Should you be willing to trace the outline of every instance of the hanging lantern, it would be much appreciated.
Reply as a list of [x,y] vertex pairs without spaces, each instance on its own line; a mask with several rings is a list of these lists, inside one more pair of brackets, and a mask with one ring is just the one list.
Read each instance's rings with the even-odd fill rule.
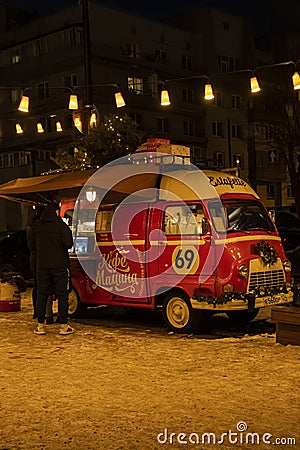
[[18,109],[20,111],[24,112],[28,112],[29,110],[29,97],[23,95],[20,102]]
[[44,133],[44,129],[41,123],[37,123],[37,132],[40,133]]
[[115,99],[117,108],[125,106],[126,104],[122,95],[121,92],[117,92],[116,94],[115,92]]
[[293,89],[295,90],[299,90],[300,88],[300,77],[299,72],[295,72],[293,76],[292,75],[293,85]]
[[82,129],[83,129],[81,118],[79,113],[75,112],[73,112],[73,121],[76,128],[82,133]]
[[78,102],[77,95],[73,94],[70,95],[69,104],[69,109],[72,110],[78,110]]
[[18,123],[17,122],[15,126],[16,130],[17,135],[18,134],[22,134],[23,132],[23,130],[20,124]]
[[205,92],[204,99],[206,100],[210,100],[214,99],[214,95],[213,91],[212,86],[210,83],[206,83],[208,84],[205,84]]
[[95,127],[97,123],[97,117],[95,112],[94,111],[91,115],[90,120],[90,125],[91,127]]
[[170,105],[170,103],[169,94],[167,90],[166,89],[161,91],[161,106],[166,106]]
[[61,123],[62,122],[58,121],[56,123],[56,131],[58,132],[62,132],[63,131],[62,128]]
[[251,93],[255,93],[260,91],[261,89],[259,85],[258,81],[256,77],[251,77],[250,79],[250,83]]

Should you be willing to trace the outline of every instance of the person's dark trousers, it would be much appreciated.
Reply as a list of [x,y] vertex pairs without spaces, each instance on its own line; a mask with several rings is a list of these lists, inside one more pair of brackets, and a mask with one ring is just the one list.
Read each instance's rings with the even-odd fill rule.
[[34,270],[33,279],[32,297],[33,311],[33,318],[37,318],[37,284],[36,273]]
[[58,299],[60,318],[60,323],[65,325],[68,321],[68,289],[69,277],[67,269],[37,269],[37,309],[38,323],[43,324],[45,319],[46,307],[47,299],[50,294],[54,291]]

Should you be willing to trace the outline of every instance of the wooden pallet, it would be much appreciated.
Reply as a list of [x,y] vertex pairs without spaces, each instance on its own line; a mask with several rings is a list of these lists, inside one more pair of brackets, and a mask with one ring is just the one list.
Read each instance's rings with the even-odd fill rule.
[[300,345],[300,306],[274,306],[271,310],[271,321],[276,323],[276,342],[286,345],[290,344],[293,345]]

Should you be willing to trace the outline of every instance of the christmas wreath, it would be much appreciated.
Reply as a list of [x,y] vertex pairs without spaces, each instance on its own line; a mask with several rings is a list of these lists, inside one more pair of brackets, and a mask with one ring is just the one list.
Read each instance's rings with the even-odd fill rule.
[[255,247],[256,252],[261,258],[264,264],[268,265],[272,265],[275,264],[278,258],[278,255],[274,247],[272,246],[268,243],[264,241],[260,241]]

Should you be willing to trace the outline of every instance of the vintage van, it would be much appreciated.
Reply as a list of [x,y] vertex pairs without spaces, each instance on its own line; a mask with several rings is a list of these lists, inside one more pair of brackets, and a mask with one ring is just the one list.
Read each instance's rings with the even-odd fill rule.
[[[163,171],[155,165],[145,164],[134,171],[129,166],[109,168],[111,174],[123,174],[121,182],[117,182],[103,194],[98,203],[92,195],[94,214],[86,214],[86,204],[81,215],[80,210],[80,195],[77,200],[73,221],[73,228],[76,251],[71,256],[73,289],[69,299],[69,315],[79,316],[87,306],[103,305],[162,310],[164,319],[171,330],[181,333],[200,331],[212,314],[222,312],[239,321],[253,320],[260,308],[292,302],[291,277],[291,265],[284,253],[280,238],[274,224],[257,194],[245,181],[236,176],[211,170],[199,171],[192,166],[164,165]],[[83,194],[94,186],[97,193],[97,182],[95,178],[82,190]],[[105,174],[100,174],[100,180],[105,180]],[[83,221],[88,215],[88,223]]]

